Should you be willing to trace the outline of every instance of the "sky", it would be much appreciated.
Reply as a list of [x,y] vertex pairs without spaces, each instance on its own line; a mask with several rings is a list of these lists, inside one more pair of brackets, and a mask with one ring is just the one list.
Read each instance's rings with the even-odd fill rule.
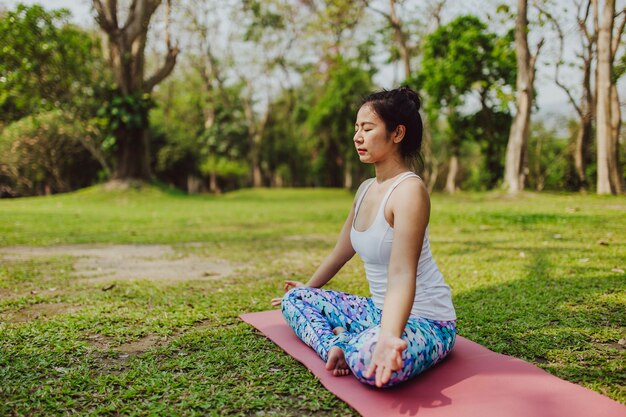
[[[562,121],[563,116],[576,117],[575,111],[569,103],[565,94],[553,81],[554,68],[538,65],[535,88],[538,92],[537,105],[538,105],[537,116],[553,126],[558,126]],[[46,9],[67,8],[72,12],[72,21],[79,25],[89,27],[95,25],[92,13],[90,0],[0,0],[0,5],[11,9],[18,3],[32,4],[36,3],[43,4]],[[475,13],[476,11],[485,9],[484,0],[451,0],[450,7],[456,15]],[[374,80],[380,87],[392,89],[393,85],[388,85],[394,78],[393,74],[403,71],[390,65],[380,71]],[[618,86],[620,97],[626,97],[626,77],[622,77]],[[626,6],[626,0],[616,0],[616,10]],[[575,71],[562,78],[576,79],[578,75]],[[544,47],[544,57],[546,53],[546,47]],[[566,50],[573,50],[573,48],[566,48]]]

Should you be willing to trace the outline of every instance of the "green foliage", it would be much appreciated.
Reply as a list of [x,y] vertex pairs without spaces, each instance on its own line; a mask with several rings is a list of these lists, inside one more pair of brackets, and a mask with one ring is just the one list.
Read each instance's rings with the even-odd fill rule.
[[102,56],[97,38],[73,26],[68,23],[69,12],[64,9],[47,11],[40,5],[27,6],[20,4],[15,9],[0,15],[0,46],[0,125],[9,123],[31,113],[63,107],[71,108],[73,112],[88,118],[93,109],[96,95],[105,84]]
[[426,37],[423,47],[422,71],[415,76],[414,82],[425,91],[430,100],[430,105],[433,110],[445,108],[453,109],[464,105],[469,92],[476,91],[483,101],[489,99],[489,94],[515,82],[515,55],[511,45],[512,33],[502,38],[487,31],[487,26],[475,16],[461,16],[449,23],[440,27]]
[[316,139],[313,143],[315,158],[313,168],[315,177],[320,178],[320,184],[334,186],[342,186],[344,170],[348,164],[359,165],[352,139],[354,135],[354,122],[361,99],[372,90],[372,73],[362,69],[359,63],[347,61],[338,58],[329,74],[329,78],[319,93],[319,98],[312,107],[306,121],[310,136]]
[[285,29],[284,17],[277,8],[275,3],[266,1],[250,0],[243,0],[242,3],[243,12],[251,15],[252,19],[244,35],[244,40],[259,42],[267,28],[271,28],[277,30]]
[[92,184],[96,179],[100,167],[89,150],[97,148],[98,131],[87,122],[75,119],[58,109],[48,112],[26,117],[7,126],[0,134],[0,194],[17,196],[49,193],[66,192]]
[[246,177],[249,172],[249,167],[246,161],[242,160],[233,160],[223,157],[212,155],[205,159],[205,161],[200,165],[200,169],[203,174],[208,176],[213,173],[220,177],[223,177],[227,179],[240,179]]
[[110,99],[104,101],[97,113],[99,123],[103,131],[106,135],[102,145],[105,151],[110,151],[116,149],[116,132],[127,130],[143,129],[149,126],[149,110],[155,106],[150,94],[137,92],[125,95],[118,89],[109,90]]
[[264,162],[264,170],[269,174],[272,184],[279,183],[290,186],[299,186],[312,185],[310,156],[312,148],[311,140],[307,140],[305,122],[314,98],[305,86],[298,89],[284,90],[268,107],[268,115],[261,144],[261,157]]
[[[247,126],[241,103],[241,85],[222,86],[207,92],[199,76],[195,74],[187,74],[181,77],[173,77],[164,82],[158,92],[154,94],[156,106],[150,113],[154,157],[156,161],[155,171],[157,178],[186,190],[188,177],[192,176],[202,179],[215,174],[221,188],[229,189],[240,187],[248,171],[247,162],[249,143]],[[242,172],[245,165],[246,173]]]
[[509,128],[513,117],[507,112],[494,110],[486,106],[473,114],[463,116],[456,114],[450,117],[450,128],[453,133],[453,146],[459,146],[468,142],[472,142],[478,145],[477,151],[480,156],[467,168],[471,171],[470,178],[462,184],[464,189],[479,190],[488,190],[496,187],[504,172],[504,157],[508,140]]
[[528,146],[528,167],[529,171],[527,179],[529,187],[537,191],[546,190],[563,190],[569,188],[567,183],[569,166],[568,137],[559,137],[555,129],[550,129],[541,122],[537,122],[532,125]]
[[[508,106],[513,97],[511,91],[516,77],[515,54],[512,46],[513,32],[501,37],[487,31],[487,25],[474,16],[462,16],[440,27],[426,37],[423,47],[422,70],[409,81],[420,88],[425,94],[425,110],[432,129],[433,153],[440,154],[442,148],[452,155],[457,155],[465,141],[476,141],[484,155],[472,158],[474,165],[465,170],[464,185],[476,189],[493,188],[502,176],[505,150],[511,119]],[[465,149],[478,149],[466,145]]]

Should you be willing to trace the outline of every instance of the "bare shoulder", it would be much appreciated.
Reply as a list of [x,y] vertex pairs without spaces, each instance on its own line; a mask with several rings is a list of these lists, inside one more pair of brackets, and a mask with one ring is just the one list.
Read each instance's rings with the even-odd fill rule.
[[390,202],[392,204],[392,208],[396,208],[402,211],[409,210],[409,212],[415,211],[423,213],[430,211],[430,197],[426,186],[420,177],[411,177],[402,181],[391,195]]
[[397,197],[404,198],[408,199],[416,203],[419,200],[429,202],[430,200],[429,194],[426,186],[421,178],[417,177],[409,177],[401,182],[397,187],[398,190]]

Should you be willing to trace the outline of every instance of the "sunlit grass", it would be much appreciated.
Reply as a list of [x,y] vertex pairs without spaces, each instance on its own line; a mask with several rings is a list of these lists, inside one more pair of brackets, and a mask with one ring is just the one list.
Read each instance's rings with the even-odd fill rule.
[[[306,278],[330,249],[350,206],[352,194],[339,190],[244,190],[220,196],[188,196],[156,188],[108,192],[96,187],[80,192],[58,196],[0,201],[0,415],[120,414],[125,415],[256,415],[347,415],[355,413],[329,393],[304,368],[237,318],[240,313],[269,309],[269,299],[278,294],[284,278]],[[625,198],[572,195],[526,194],[514,198],[500,193],[433,195],[430,235],[434,256],[453,290],[461,334],[494,350],[531,361],[552,373],[626,403],[626,350],[618,341],[626,337],[626,202]],[[240,267],[232,277],[211,280],[151,281],[116,280],[115,287],[103,292],[104,285],[77,279],[73,274],[74,258],[54,255],[29,259],[2,257],[2,252],[15,245],[44,246],[97,243],[172,244],[178,253],[226,260]],[[355,257],[332,283],[331,287],[367,295],[362,265]],[[46,317],[32,320],[9,319],[31,308],[58,309]],[[155,341],[147,349],[125,354],[121,347],[147,340]]]

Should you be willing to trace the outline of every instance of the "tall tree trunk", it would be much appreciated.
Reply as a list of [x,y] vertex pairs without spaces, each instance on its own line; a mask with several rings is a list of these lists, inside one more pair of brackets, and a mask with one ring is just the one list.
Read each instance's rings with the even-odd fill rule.
[[538,45],[536,53],[533,57],[529,50],[527,35],[528,30],[527,11],[527,0],[517,0],[518,10],[515,28],[515,40],[517,67],[516,92],[516,112],[511,126],[506,153],[505,173],[504,184],[510,193],[516,193],[524,188],[526,165],[526,151],[528,139],[532,105],[536,59],[543,43],[543,39]]
[[[169,34],[169,26],[170,0],[166,0],[165,26],[167,54],[161,67],[148,78],[144,80],[145,57],[144,53],[150,20],[163,0],[134,0],[130,5],[126,22],[120,26],[118,22],[118,13],[117,0],[93,0],[93,6],[96,12],[96,21],[107,36],[107,42],[109,63],[120,95],[126,98],[131,97],[135,100],[144,100],[146,95],[150,95],[154,87],[171,73],[175,65],[179,49],[171,45]],[[140,113],[141,125],[123,126],[113,132],[116,139],[116,164],[112,178],[123,180],[133,178],[146,180],[151,178],[147,108],[134,106],[129,112]]]
[[586,168],[589,158],[588,154],[589,144],[591,143],[592,131],[592,122],[591,117],[581,117],[580,122],[580,126],[577,133],[574,149],[574,162],[578,185],[579,190],[586,190],[588,186],[588,182],[586,174]]
[[[595,95],[591,83],[591,79],[592,61],[594,57],[595,35],[590,35],[587,29],[587,19],[589,14],[590,0],[587,5],[584,19],[579,19],[579,27],[583,40],[586,44],[582,55],[583,63],[582,68],[583,72],[582,95],[580,100],[580,104],[577,108],[580,126],[577,134],[574,152],[574,162],[578,183],[579,190],[586,190],[589,185],[586,173],[586,167],[590,160],[589,150],[592,140],[592,124],[594,116],[595,102]],[[567,93],[576,108],[575,104],[568,89]]]
[[[597,98],[596,109],[596,130],[597,152],[597,194],[614,194],[616,190],[612,187],[609,168],[609,162],[612,138],[611,129],[611,82],[612,58],[611,53],[612,35],[615,7],[615,0],[605,0],[602,20],[598,28],[597,48],[596,85]],[[598,0],[593,0],[594,14],[598,16]]]
[[346,156],[345,160],[344,169],[344,189],[348,190],[352,189],[352,188],[354,181],[353,179],[352,162],[349,156]]
[[445,191],[451,194],[455,193],[457,189],[456,184],[456,179],[458,172],[458,157],[455,152],[450,158],[447,177],[446,182]]
[[263,185],[261,168],[260,163],[260,149],[264,128],[269,116],[268,112],[263,119],[259,121],[252,106],[251,87],[251,82],[249,82],[250,94],[244,98],[242,102],[247,123],[248,133],[250,148],[249,154],[250,168],[250,174],[253,187],[260,187]]
[[432,152],[432,137],[428,122],[423,126],[423,138],[421,152],[422,150],[423,161],[423,165],[421,175],[425,183],[429,185],[431,184],[431,178],[433,177],[434,165],[435,163]]
[[574,160],[575,168],[578,179],[578,185],[580,191],[588,188],[588,182],[586,172],[586,166],[589,160],[589,146],[591,142],[594,101],[594,96],[591,85],[591,63],[592,55],[589,55],[583,65],[583,92],[579,108],[579,122],[580,126],[577,134],[574,152]]
[[139,128],[135,129],[120,129],[116,134],[118,145],[116,153],[116,166],[113,178],[122,180],[133,179],[150,179],[151,176],[149,150],[149,134],[147,128]]
[[624,185],[619,155],[619,138],[621,123],[621,111],[618,93],[615,82],[611,84],[611,117],[610,124],[611,128],[610,143],[608,156],[609,174],[612,188],[615,194],[620,194],[624,192]]
[[256,132],[252,138],[252,146],[253,146],[251,155],[252,175],[252,181],[254,187],[263,187],[263,181],[260,163],[260,151],[261,135]]
[[535,162],[534,166],[535,186],[535,190],[539,192],[543,190],[545,183],[545,175],[542,171],[541,157],[542,151],[542,139],[541,135],[538,136],[536,145],[535,150]]
[[577,4],[577,27],[581,37],[582,51],[578,56],[582,59],[582,73],[583,77],[582,88],[582,93],[578,102],[574,97],[570,87],[559,80],[560,66],[565,64],[564,57],[565,35],[558,20],[551,13],[543,11],[546,16],[551,20],[559,35],[560,41],[560,54],[555,67],[555,82],[566,94],[570,102],[575,109],[579,117],[579,126],[574,145],[571,149],[571,156],[574,163],[574,168],[577,182],[576,187],[580,190],[584,190],[589,186],[586,174],[586,166],[590,160],[589,153],[589,147],[591,140],[593,115],[595,107],[594,100],[594,94],[591,84],[591,71],[596,41],[596,31],[590,32],[587,24],[590,12],[592,0],[586,0]]

